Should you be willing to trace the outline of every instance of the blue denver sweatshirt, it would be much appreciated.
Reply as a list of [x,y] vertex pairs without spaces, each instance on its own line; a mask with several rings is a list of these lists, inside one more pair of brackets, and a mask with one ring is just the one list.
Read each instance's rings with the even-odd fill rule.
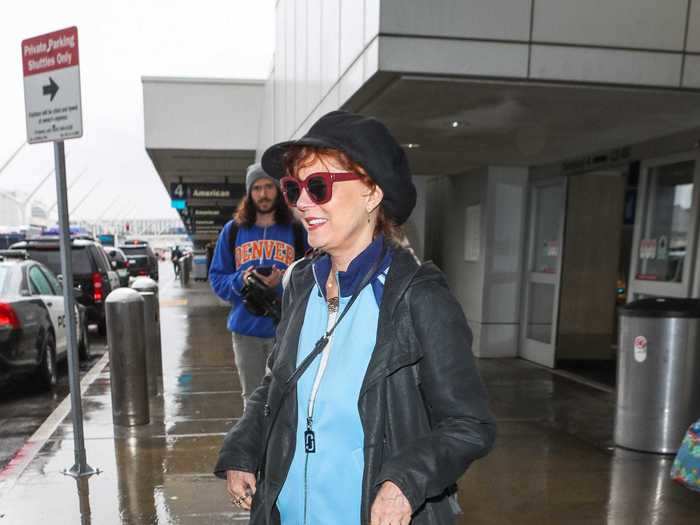
[[[271,318],[252,315],[246,308],[242,301],[241,291],[244,285],[242,278],[244,271],[251,266],[276,266],[284,271],[295,259],[294,234],[292,225],[274,225],[266,227],[253,226],[249,227],[239,227],[235,241],[235,258],[231,246],[229,246],[230,232],[233,221],[229,221],[224,227],[218,238],[209,272],[209,282],[216,295],[232,304],[227,323],[228,329],[239,334],[264,338],[272,338],[275,334],[275,325]],[[282,289],[281,283],[277,292],[281,297]]]

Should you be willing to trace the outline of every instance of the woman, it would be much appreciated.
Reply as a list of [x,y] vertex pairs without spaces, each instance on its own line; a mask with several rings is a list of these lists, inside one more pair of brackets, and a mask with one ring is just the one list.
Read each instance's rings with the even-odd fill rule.
[[446,524],[455,522],[454,486],[471,462],[490,451],[496,431],[470,349],[471,335],[458,302],[452,296],[441,273],[432,264],[419,265],[409,251],[399,246],[399,225],[406,221],[417,200],[404,152],[383,124],[374,119],[338,111],[323,116],[301,140],[277,144],[263,153],[262,164],[267,173],[281,179],[283,194],[308,231],[308,242],[318,253],[313,259],[301,261],[293,270],[283,298],[283,313],[265,380],[252,396],[240,421],[227,434],[214,472],[224,478],[234,505],[251,510],[251,524],[354,524],[373,525]]

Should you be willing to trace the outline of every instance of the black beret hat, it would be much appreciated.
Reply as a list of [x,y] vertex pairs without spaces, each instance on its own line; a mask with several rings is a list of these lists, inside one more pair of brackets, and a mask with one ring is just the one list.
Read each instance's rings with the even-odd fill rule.
[[261,160],[262,168],[271,176],[280,180],[285,174],[284,155],[292,146],[307,146],[340,150],[352,160],[362,166],[369,176],[382,190],[384,194],[382,205],[387,215],[399,225],[407,220],[416,204],[416,193],[405,153],[384,124],[374,118],[342,111],[334,111],[325,115],[312,125],[308,132],[298,140],[281,142],[270,147],[263,153]]

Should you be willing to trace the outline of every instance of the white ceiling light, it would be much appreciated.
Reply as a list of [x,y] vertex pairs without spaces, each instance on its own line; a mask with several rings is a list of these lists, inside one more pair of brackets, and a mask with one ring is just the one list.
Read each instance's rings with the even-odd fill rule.
[[403,143],[402,146],[409,149],[415,149],[420,147],[420,144],[416,143]]

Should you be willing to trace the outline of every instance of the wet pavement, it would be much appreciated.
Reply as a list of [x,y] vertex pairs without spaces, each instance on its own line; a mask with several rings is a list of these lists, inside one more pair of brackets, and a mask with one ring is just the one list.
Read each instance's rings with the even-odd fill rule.
[[[3,380],[0,384],[0,470],[4,468],[21,448],[25,442],[39,427],[69,393],[67,363],[64,361],[58,365],[59,378],[56,387],[50,391],[42,390],[31,375],[24,375]],[[81,378],[98,361],[107,350],[105,339],[97,334],[96,330],[89,333],[90,353],[90,358],[80,364],[80,372]]]
[[[36,444],[38,452],[23,471],[6,469],[0,473],[0,525],[28,525],[48,523],[117,524],[194,524],[247,523],[247,513],[236,511],[229,502],[223,483],[210,474],[225,432],[240,414],[243,406],[225,321],[227,308],[220,305],[205,283],[194,283],[183,290],[164,266],[161,270],[161,313],[164,377],[164,394],[151,401],[151,424],[131,429],[112,426],[108,364],[101,369],[83,395],[88,463],[102,472],[79,482],[60,473],[73,464],[72,428],[69,417],[59,422],[46,441]],[[700,496],[668,481],[670,459],[611,448],[614,395],[577,383],[520,360],[491,360],[479,362],[499,425],[498,445],[490,456],[477,462],[460,481],[459,499],[465,513],[459,524],[635,524],[700,524]]]

